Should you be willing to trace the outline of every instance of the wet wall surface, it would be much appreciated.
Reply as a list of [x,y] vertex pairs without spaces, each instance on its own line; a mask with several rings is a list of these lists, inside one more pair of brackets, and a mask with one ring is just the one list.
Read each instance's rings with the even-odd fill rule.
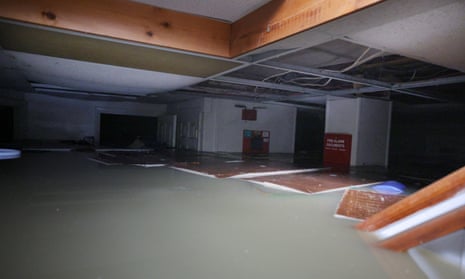
[[354,222],[332,218],[342,192],[337,192],[310,196],[269,190],[247,181],[212,178],[178,171],[167,167],[147,168],[128,165],[107,166],[88,160],[86,153],[66,152],[62,153],[24,153],[21,159],[0,161],[0,217],[1,221],[0,240],[0,261],[2,278],[400,278],[425,278],[408,255],[384,251],[370,245],[368,236],[353,230]]

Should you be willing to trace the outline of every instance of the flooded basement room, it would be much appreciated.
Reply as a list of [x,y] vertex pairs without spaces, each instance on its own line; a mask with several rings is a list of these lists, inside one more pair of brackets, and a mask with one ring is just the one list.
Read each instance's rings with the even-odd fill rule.
[[[375,246],[377,239],[371,233],[359,231],[354,227],[359,221],[349,218],[335,218],[335,212],[345,190],[335,190],[312,194],[272,187],[240,178],[218,178],[210,175],[183,170],[169,165],[100,164],[87,152],[65,152],[25,151],[20,158],[0,161],[2,229],[0,233],[3,278],[284,278],[429,278],[409,253],[400,253]],[[427,249],[418,251],[431,268],[435,268],[442,278],[460,278],[464,274]],[[331,185],[324,176],[317,175],[321,170],[306,173],[324,184]],[[364,175],[352,171],[344,180],[350,183]],[[341,187],[362,190],[374,185],[370,183],[357,186],[351,184]],[[333,172],[331,178],[336,179],[340,172]],[[215,160],[221,161],[221,157],[215,155]]]
[[460,0],[345,0],[201,0],[0,0],[0,279],[105,278],[211,279],[216,278],[346,278],[465,279],[465,55],[465,2]]
[[370,246],[370,239],[353,228],[354,222],[332,217],[341,195],[340,191],[312,196],[270,189],[247,181],[214,178],[185,172],[166,167],[150,168],[129,165],[107,166],[90,161],[83,153],[25,153],[21,159],[0,161],[2,224],[1,236],[2,244],[1,254],[3,278],[284,278],[425,278],[409,255],[386,251]]

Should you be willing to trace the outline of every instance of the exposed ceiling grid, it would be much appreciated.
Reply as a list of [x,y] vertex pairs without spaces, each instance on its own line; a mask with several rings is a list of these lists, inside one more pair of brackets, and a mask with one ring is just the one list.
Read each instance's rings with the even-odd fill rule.
[[[459,96],[465,87],[465,57],[463,53],[465,46],[465,2],[461,0],[434,1],[430,0],[390,0],[249,52],[234,59],[226,59],[189,52],[159,48],[123,41],[112,41],[98,37],[31,28],[25,34],[23,25],[0,22],[0,59],[9,63],[1,67],[0,88],[14,88],[21,90],[33,87],[42,92],[49,90],[49,94],[59,95],[58,89],[64,86],[63,95],[73,97],[87,93],[90,100],[95,92],[125,96],[135,96],[135,100],[146,102],[173,102],[196,96],[204,96],[268,102],[279,102],[291,105],[324,105],[327,95],[347,97],[363,96],[409,103],[453,102],[464,103],[465,98]],[[229,22],[233,22],[270,1],[256,0],[180,0],[176,1],[158,0],[133,0],[141,3]]]

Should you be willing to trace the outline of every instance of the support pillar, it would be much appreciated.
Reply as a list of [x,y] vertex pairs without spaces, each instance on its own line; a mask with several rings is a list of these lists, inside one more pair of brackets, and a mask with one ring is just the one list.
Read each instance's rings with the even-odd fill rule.
[[389,144],[391,113],[392,103],[388,101],[363,98],[356,98],[352,99],[344,98],[331,98],[327,100],[326,109],[326,114],[325,133],[331,133],[348,134],[352,135],[352,142],[350,166],[387,166],[388,162]]

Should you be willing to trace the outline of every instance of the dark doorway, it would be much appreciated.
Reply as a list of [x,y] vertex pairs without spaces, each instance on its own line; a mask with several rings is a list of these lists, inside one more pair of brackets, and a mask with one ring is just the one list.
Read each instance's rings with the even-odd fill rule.
[[152,143],[156,141],[157,131],[157,118],[154,117],[126,115],[108,114],[100,114],[100,145],[112,147],[127,147],[139,137],[144,143]]
[[323,146],[325,123],[325,110],[310,110],[298,109],[297,114],[296,123],[295,146],[295,158],[297,162],[322,163]]
[[433,180],[438,179],[455,170],[465,165],[465,105],[409,106],[394,104],[392,116],[389,155],[389,167],[391,171],[405,175]]
[[0,142],[12,142],[14,138],[14,108],[9,106],[0,106]]

